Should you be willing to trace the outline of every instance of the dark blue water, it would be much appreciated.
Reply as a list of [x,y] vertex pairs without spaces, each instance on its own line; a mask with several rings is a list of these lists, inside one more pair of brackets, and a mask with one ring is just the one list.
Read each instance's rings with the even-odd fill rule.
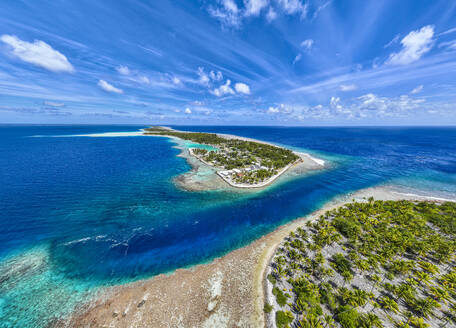
[[331,167],[327,170],[276,184],[264,191],[253,193],[229,192],[225,190],[205,192],[186,192],[175,187],[172,178],[191,169],[184,159],[176,156],[179,152],[169,139],[152,137],[56,137],[52,136],[139,130],[134,126],[0,126],[0,133],[0,293],[0,325],[7,327],[43,325],[54,317],[68,313],[77,302],[85,299],[102,286],[122,283],[206,261],[246,244],[288,221],[311,212],[333,197],[377,184],[393,183],[407,190],[419,189],[424,193],[431,193],[450,198],[456,196],[456,128],[281,128],[259,127],[178,127],[187,130],[229,133],[269,141],[301,150],[308,150],[331,161]]

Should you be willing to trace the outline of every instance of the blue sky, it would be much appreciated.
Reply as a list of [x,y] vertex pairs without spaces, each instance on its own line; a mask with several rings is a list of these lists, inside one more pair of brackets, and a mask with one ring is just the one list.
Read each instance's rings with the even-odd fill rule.
[[432,1],[419,0],[351,1],[257,0],[91,1],[17,1],[0,2],[0,123],[97,123],[264,125],[456,125],[456,1]]

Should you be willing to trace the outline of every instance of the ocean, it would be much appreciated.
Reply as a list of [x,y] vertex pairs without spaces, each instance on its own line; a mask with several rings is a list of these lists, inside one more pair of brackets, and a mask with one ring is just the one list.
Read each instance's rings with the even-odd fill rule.
[[144,136],[116,137],[89,137],[80,135],[138,131],[145,126],[53,126],[1,125],[0,130],[0,266],[0,327],[43,327],[71,312],[75,306],[89,299],[105,287],[121,284],[205,262],[247,244],[287,222],[316,210],[330,199],[364,188],[380,185],[393,185],[399,191],[456,200],[456,128],[355,127],[351,128],[225,127],[205,126],[175,127],[184,130],[226,133],[263,140],[310,153],[327,161],[328,169],[292,178],[283,178],[264,190],[252,192],[236,192],[224,189],[201,192],[187,192],[176,187],[172,179],[191,169],[170,139]]

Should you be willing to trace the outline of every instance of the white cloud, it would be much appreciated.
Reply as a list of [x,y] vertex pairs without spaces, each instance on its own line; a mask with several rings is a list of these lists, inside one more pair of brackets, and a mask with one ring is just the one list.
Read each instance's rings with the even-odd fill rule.
[[268,4],[268,0],[244,0],[245,10],[245,15],[248,16],[258,16],[263,8],[265,8]]
[[174,76],[173,78],[172,76],[172,80],[173,84],[177,85],[181,84],[181,80],[178,78]]
[[419,85],[410,92],[412,94],[416,94],[420,93],[423,89],[423,85]]
[[200,84],[207,85],[209,83],[210,79],[208,75],[204,72],[204,68],[202,67],[198,67],[198,71],[197,73],[199,76],[199,82]]
[[186,115],[187,114],[191,114],[192,113],[191,109],[187,107],[185,110]]
[[283,114],[290,114],[294,111],[292,107],[288,105],[286,105],[282,103],[282,104],[279,105],[275,107],[271,106],[270,106],[266,112],[272,114],[280,113]]
[[266,18],[268,22],[272,22],[275,18],[276,20],[277,14],[272,7],[270,7],[267,13]]
[[277,113],[279,112],[279,108],[277,107],[273,107],[271,105],[267,111],[269,113]]
[[66,105],[63,103],[56,102],[50,101],[45,101],[42,103],[46,106],[55,107],[63,107]]
[[358,87],[354,84],[350,84],[344,85],[346,84],[341,84],[340,86],[340,90],[345,92],[350,91],[358,90],[357,89]]
[[302,55],[300,52],[294,59],[292,64],[294,65],[296,63],[302,59]]
[[198,67],[198,71],[197,73],[199,76],[199,82],[202,84],[206,85],[208,84],[210,80],[208,76],[204,71],[204,68],[202,67]]
[[330,107],[334,109],[338,110],[342,109],[342,107],[340,103],[340,98],[338,97],[334,97],[334,96],[330,98]]
[[456,32],[456,27],[454,28],[452,28],[443,32],[438,35],[438,36],[450,34]]
[[234,90],[230,87],[231,83],[230,79],[229,81],[228,79],[225,84],[220,86],[220,87],[213,90],[212,93],[218,97],[225,96],[223,95],[230,94],[235,94]]
[[223,79],[223,75],[222,72],[219,71],[215,72],[211,70],[209,75],[212,80],[217,81],[221,81]]
[[321,11],[325,9],[332,1],[333,0],[330,0],[325,3],[319,6],[315,11],[313,15],[314,20],[315,19]]
[[434,43],[434,26],[430,25],[427,25],[418,30],[411,32],[400,41],[403,47],[399,52],[391,54],[387,62],[388,64],[397,65],[406,65],[418,60],[420,58],[431,49]]
[[130,73],[129,67],[125,66],[119,65],[121,66],[116,67],[116,69],[120,74],[125,75],[129,75]]
[[400,34],[397,34],[393,39],[386,44],[385,43],[384,48],[387,48],[398,42],[400,38]]
[[237,83],[236,82],[235,87],[236,92],[246,94],[250,94],[250,88],[247,84],[241,83]]
[[300,0],[276,0],[277,4],[288,14],[301,14],[302,17],[305,17],[307,13],[307,4],[303,4]]
[[366,116],[369,111],[375,111],[377,115],[384,116],[392,116],[403,115],[405,112],[419,108],[425,100],[423,99],[417,99],[411,98],[405,94],[395,98],[379,97],[374,94],[370,93],[356,98],[362,102],[356,103],[352,105],[352,109],[356,111],[365,111]]
[[123,93],[123,90],[120,89],[115,87],[104,80],[99,80],[98,85],[99,87],[108,92],[116,93],[121,94]]
[[222,0],[222,3],[224,7],[226,10],[231,12],[236,13],[238,12],[238,8],[236,3],[232,0]]
[[301,0],[243,0],[243,5],[238,6],[238,2],[231,0],[218,0],[216,5],[209,5],[208,10],[210,15],[221,22],[225,26],[237,28],[241,26],[243,21],[246,17],[259,16],[264,12],[269,23],[277,17],[277,11],[287,15],[300,15],[303,19],[307,14],[308,5]]
[[310,39],[308,39],[301,42],[301,47],[305,49],[307,51],[309,51],[312,47],[314,43],[314,40]]
[[145,84],[150,84],[150,79],[148,77],[144,76],[139,76],[138,79],[139,82]]
[[439,48],[443,48],[442,47],[453,50],[456,50],[456,40],[452,40],[452,41],[443,42],[438,45]]
[[224,25],[235,27],[239,26],[241,22],[241,19],[237,5],[233,0],[219,0],[222,6],[220,7],[209,7],[208,11],[210,15],[217,19]]
[[22,60],[27,62],[54,72],[74,72],[74,68],[65,55],[54,49],[46,43],[40,40],[34,40],[34,43],[24,41],[13,35],[2,35],[0,38],[1,41],[9,45],[12,49],[12,54]]

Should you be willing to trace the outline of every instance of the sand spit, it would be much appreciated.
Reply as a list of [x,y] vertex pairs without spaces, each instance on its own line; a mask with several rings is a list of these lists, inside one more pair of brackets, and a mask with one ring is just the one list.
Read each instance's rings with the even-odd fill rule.
[[57,323],[57,327],[210,327],[265,327],[265,317],[263,312],[264,298],[265,271],[276,248],[289,233],[309,220],[315,219],[325,211],[342,205],[354,199],[359,200],[372,196],[376,199],[386,200],[413,199],[423,200],[422,196],[401,194],[384,187],[367,189],[332,200],[321,209],[307,216],[296,220],[259,239],[247,246],[236,250],[207,264],[196,266],[190,269],[180,269],[169,275],[160,275],[150,279],[108,289],[99,299],[82,307],[67,321]]

